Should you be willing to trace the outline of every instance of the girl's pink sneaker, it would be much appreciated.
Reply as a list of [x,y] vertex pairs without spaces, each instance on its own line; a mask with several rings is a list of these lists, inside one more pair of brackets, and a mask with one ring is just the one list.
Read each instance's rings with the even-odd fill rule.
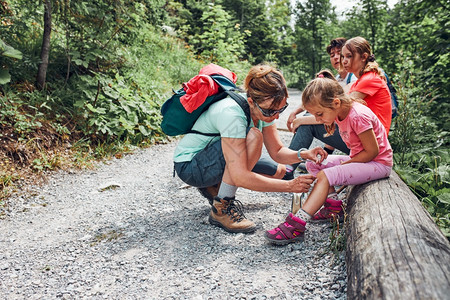
[[310,221],[314,223],[329,222],[329,220],[339,219],[340,220],[343,218],[344,214],[342,206],[342,201],[329,198],[327,198],[322,208],[314,215]]
[[296,216],[291,213],[290,212],[284,223],[281,224],[277,227],[271,230],[265,231],[265,238],[270,242],[274,244],[280,245],[284,245],[290,243],[303,240],[306,223],[305,221]]

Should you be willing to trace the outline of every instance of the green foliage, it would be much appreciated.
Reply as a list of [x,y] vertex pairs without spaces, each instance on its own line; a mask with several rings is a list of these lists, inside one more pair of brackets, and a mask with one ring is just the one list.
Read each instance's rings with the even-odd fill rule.
[[334,217],[330,221],[332,225],[332,230],[330,231],[329,238],[330,241],[329,248],[332,252],[336,255],[346,250],[346,243],[347,241],[345,231],[346,233],[346,228],[348,224],[347,214],[345,209],[347,208],[343,206],[344,218],[343,222],[340,222],[339,218],[335,217]]
[[247,34],[239,32],[239,24],[234,23],[230,15],[225,11],[221,5],[214,5],[210,4],[207,10],[203,11],[201,18],[204,28],[202,32],[194,35],[190,40],[190,44],[195,47],[201,58],[208,61],[212,61],[222,65],[236,61],[244,54],[244,41]]
[[6,44],[6,43],[1,40],[0,41],[0,55],[6,57],[18,59],[22,59],[22,54],[21,52]]
[[5,128],[12,125],[14,129],[14,135],[18,137],[19,141],[25,139],[28,133],[32,132],[42,127],[41,121],[45,116],[39,111],[39,107],[34,106],[27,101],[18,97],[15,93],[6,92],[4,97],[0,96],[0,126]]
[[418,152],[412,153],[407,156],[407,163],[411,165],[402,165],[396,166],[396,171],[416,195],[422,202],[437,224],[446,236],[450,239],[450,172],[449,161],[450,151],[446,150],[434,151],[432,157],[429,152],[426,154]]
[[[159,1],[160,6],[151,1],[114,1],[113,5],[108,1],[72,1],[62,2],[56,1],[53,10],[53,19],[52,50],[47,78],[48,90],[42,93],[33,91],[33,86],[27,83],[33,77],[19,72],[14,73],[15,80],[23,80],[27,86],[27,90],[20,96],[15,96],[14,89],[20,86],[11,88],[12,101],[4,101],[1,107],[2,113],[0,121],[14,125],[19,134],[32,132],[38,128],[40,119],[52,120],[52,127],[62,136],[68,136],[72,130],[95,139],[114,141],[126,140],[132,143],[149,143],[161,140],[159,106],[165,99],[170,88],[180,84],[179,80],[186,80],[197,72],[201,65],[192,58],[182,44],[170,38],[161,38],[161,34],[155,32],[149,19],[156,17],[146,15],[150,11],[159,11],[164,15],[162,7],[163,1]],[[42,26],[42,21],[32,14],[43,13],[42,3],[22,1],[18,0],[12,3],[6,28],[8,41],[24,50],[24,61],[15,69],[26,70],[26,74],[36,74],[38,63],[29,63],[39,60],[37,51],[40,37],[36,33]],[[44,165],[43,160],[35,160],[35,165],[38,169]],[[22,16],[31,21],[32,25],[23,21]],[[141,47],[146,44],[150,47]]]
[[375,54],[379,54],[378,47],[379,43],[383,41],[384,37],[384,33],[386,28],[388,12],[387,7],[387,0],[362,0],[359,6],[355,5],[347,14],[347,18],[342,23],[343,36],[349,38],[357,36],[363,36],[368,40]]
[[303,67],[302,71],[308,76],[299,78],[299,87],[303,87],[317,72],[329,64],[329,60],[326,51],[326,47],[331,39],[337,37],[332,35],[335,32],[334,27],[336,27],[336,14],[332,8],[329,0],[311,0],[304,2],[298,2],[295,11],[296,18],[295,29],[296,54],[295,58]]
[[242,32],[248,36],[245,45],[245,54],[243,58],[248,60],[253,63],[259,63],[269,59],[278,58],[281,50],[280,44],[277,42],[277,38],[283,39],[284,31],[276,31],[286,25],[289,18],[286,18],[284,24],[277,23],[270,17],[274,17],[281,12],[269,12],[269,8],[274,7],[277,3],[270,4],[263,1],[252,0],[250,1],[236,0],[234,1],[223,1],[222,5],[231,13],[240,26]]
[[[269,61],[273,61],[281,65],[287,65],[293,61],[293,47],[294,43],[293,34],[293,30],[291,26],[292,14],[291,1],[287,0],[271,0],[266,2],[267,8],[267,18],[268,22],[267,26],[272,29],[271,32],[273,36],[274,45],[274,49],[268,49],[265,47],[262,48],[270,51],[265,57],[264,60]],[[249,51],[252,52],[251,47],[249,44]],[[268,55],[271,55],[275,58],[269,58]]]
[[2,66],[6,63],[3,61],[7,59],[4,58],[22,59],[22,53],[19,51],[8,45],[2,40],[0,38],[0,84],[5,84],[9,82],[10,82],[11,78],[9,71],[5,68]]
[[388,29],[384,35],[376,54],[382,58],[383,66],[391,72],[400,73],[403,65],[397,61],[399,57],[408,57],[412,63],[412,71],[419,76],[417,85],[422,89],[432,93],[435,98],[429,109],[428,114],[438,126],[450,132],[450,125],[447,120],[450,113],[449,92],[449,79],[450,75],[448,65],[450,59],[448,52],[449,38],[448,29],[450,19],[448,5],[442,1],[418,0],[409,1],[401,0],[394,8],[390,14],[388,21]]
[[290,13],[289,0],[260,1],[256,0],[223,0],[213,1],[203,0],[199,1],[189,0],[185,1],[168,1],[167,7],[168,13],[167,24],[174,27],[178,36],[183,39],[191,46],[194,53],[199,54],[204,58],[228,65],[231,61],[248,60],[253,64],[268,60],[276,62],[289,61],[293,44],[290,34],[292,30],[289,24],[291,18]]
[[432,118],[428,115],[430,106],[434,99],[422,86],[417,84],[419,76],[414,71],[413,62],[409,60],[402,60],[403,70],[398,79],[399,115],[394,119],[393,126],[389,139],[394,151],[395,170],[422,202],[446,236],[450,238],[450,166],[450,150],[448,146],[449,133],[438,128]]
[[[162,139],[163,136],[159,126],[161,119],[159,111],[161,105],[168,96],[167,92],[170,88],[179,86],[182,81],[186,81],[197,73],[201,65],[190,56],[182,44],[169,37],[162,37],[150,27],[143,27],[134,44],[120,51],[126,59],[121,68],[107,73],[91,72],[92,75],[84,75],[74,76],[71,80],[70,95],[84,95],[73,103],[73,110],[78,120],[77,127],[86,134],[104,140],[112,141],[117,140],[126,140],[134,144],[154,142]],[[150,45],[143,48],[142,45]]]
[[[79,90],[83,92],[85,97],[77,101],[74,105],[77,110],[84,111],[82,115],[86,121],[82,126],[83,132],[109,139],[122,138],[126,137],[136,144],[150,138],[156,138],[161,135],[159,125],[160,121],[159,106],[146,94],[140,93],[133,88],[134,83],[131,78],[126,78],[117,73],[114,79],[97,74],[95,78],[88,76],[79,76]],[[92,83],[97,81],[97,87]]]
[[59,158],[55,157],[51,158],[46,155],[43,152],[41,158],[37,158],[32,161],[32,167],[35,171],[40,172],[46,170],[53,170],[57,168],[60,164]]

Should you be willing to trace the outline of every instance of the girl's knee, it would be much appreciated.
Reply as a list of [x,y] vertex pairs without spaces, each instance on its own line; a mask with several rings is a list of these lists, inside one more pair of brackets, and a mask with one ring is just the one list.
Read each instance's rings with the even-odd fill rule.
[[324,171],[322,170],[318,172],[316,176],[318,182],[327,182],[325,183],[329,184],[329,182],[327,177]]
[[308,173],[315,175],[321,170],[319,165],[313,162],[309,161],[308,160],[305,164],[306,170],[307,168]]

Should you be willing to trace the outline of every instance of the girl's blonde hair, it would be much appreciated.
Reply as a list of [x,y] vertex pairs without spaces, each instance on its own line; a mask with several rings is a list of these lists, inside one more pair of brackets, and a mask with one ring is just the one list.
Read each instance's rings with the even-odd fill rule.
[[325,69],[316,74],[316,78],[308,83],[308,84],[302,93],[302,103],[304,107],[320,104],[323,107],[334,109],[332,104],[334,99],[338,98],[344,106],[350,107],[353,101],[348,94],[345,93],[342,87],[335,78],[333,74],[329,70]]
[[[343,47],[347,48],[352,54],[354,56],[355,53],[358,53],[362,58],[364,54],[367,54],[366,64],[365,65],[360,72],[359,77],[368,72],[376,72],[380,77],[386,81],[385,77],[377,62],[375,61],[375,57],[372,52],[371,47],[368,41],[362,37],[358,36],[347,40]],[[341,63],[342,65],[342,60]]]
[[[356,101],[365,104],[363,100],[351,97],[345,93],[343,88],[335,78],[331,71],[325,69],[316,74],[316,78],[308,83],[308,84],[302,93],[302,103],[303,107],[320,105],[327,108],[334,109],[333,104],[333,100],[337,98],[340,100],[342,106],[347,108],[351,107],[353,102]],[[333,135],[335,128],[334,124],[330,126],[324,125],[328,135]]]
[[282,101],[288,97],[288,93],[285,80],[281,72],[272,66],[265,64],[260,64],[252,67],[250,70],[244,81],[244,87],[249,97],[258,104],[268,100],[272,101],[270,108],[274,108],[278,107]]

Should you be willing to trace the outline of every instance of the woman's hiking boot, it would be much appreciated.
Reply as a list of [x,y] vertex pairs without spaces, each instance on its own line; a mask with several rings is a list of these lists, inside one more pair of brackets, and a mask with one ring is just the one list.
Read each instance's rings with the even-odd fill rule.
[[306,221],[305,221],[291,213],[289,213],[284,222],[277,227],[271,230],[266,231],[265,236],[266,240],[274,244],[283,245],[298,241],[302,241],[304,238],[304,232],[306,228]]
[[201,195],[207,199],[212,207],[214,199],[218,194],[218,193],[220,186],[220,181],[218,184],[211,186],[207,187],[197,188]]
[[242,203],[238,200],[233,199],[235,198],[227,198],[221,199],[216,196],[214,199],[209,217],[209,222],[213,225],[218,226],[231,233],[250,233],[256,231],[256,225],[245,217],[242,211]]
[[329,198],[327,198],[322,208],[314,215],[310,221],[314,223],[317,223],[328,222],[331,220],[339,219],[339,220],[343,219],[344,215],[344,212],[342,206],[343,201]]

